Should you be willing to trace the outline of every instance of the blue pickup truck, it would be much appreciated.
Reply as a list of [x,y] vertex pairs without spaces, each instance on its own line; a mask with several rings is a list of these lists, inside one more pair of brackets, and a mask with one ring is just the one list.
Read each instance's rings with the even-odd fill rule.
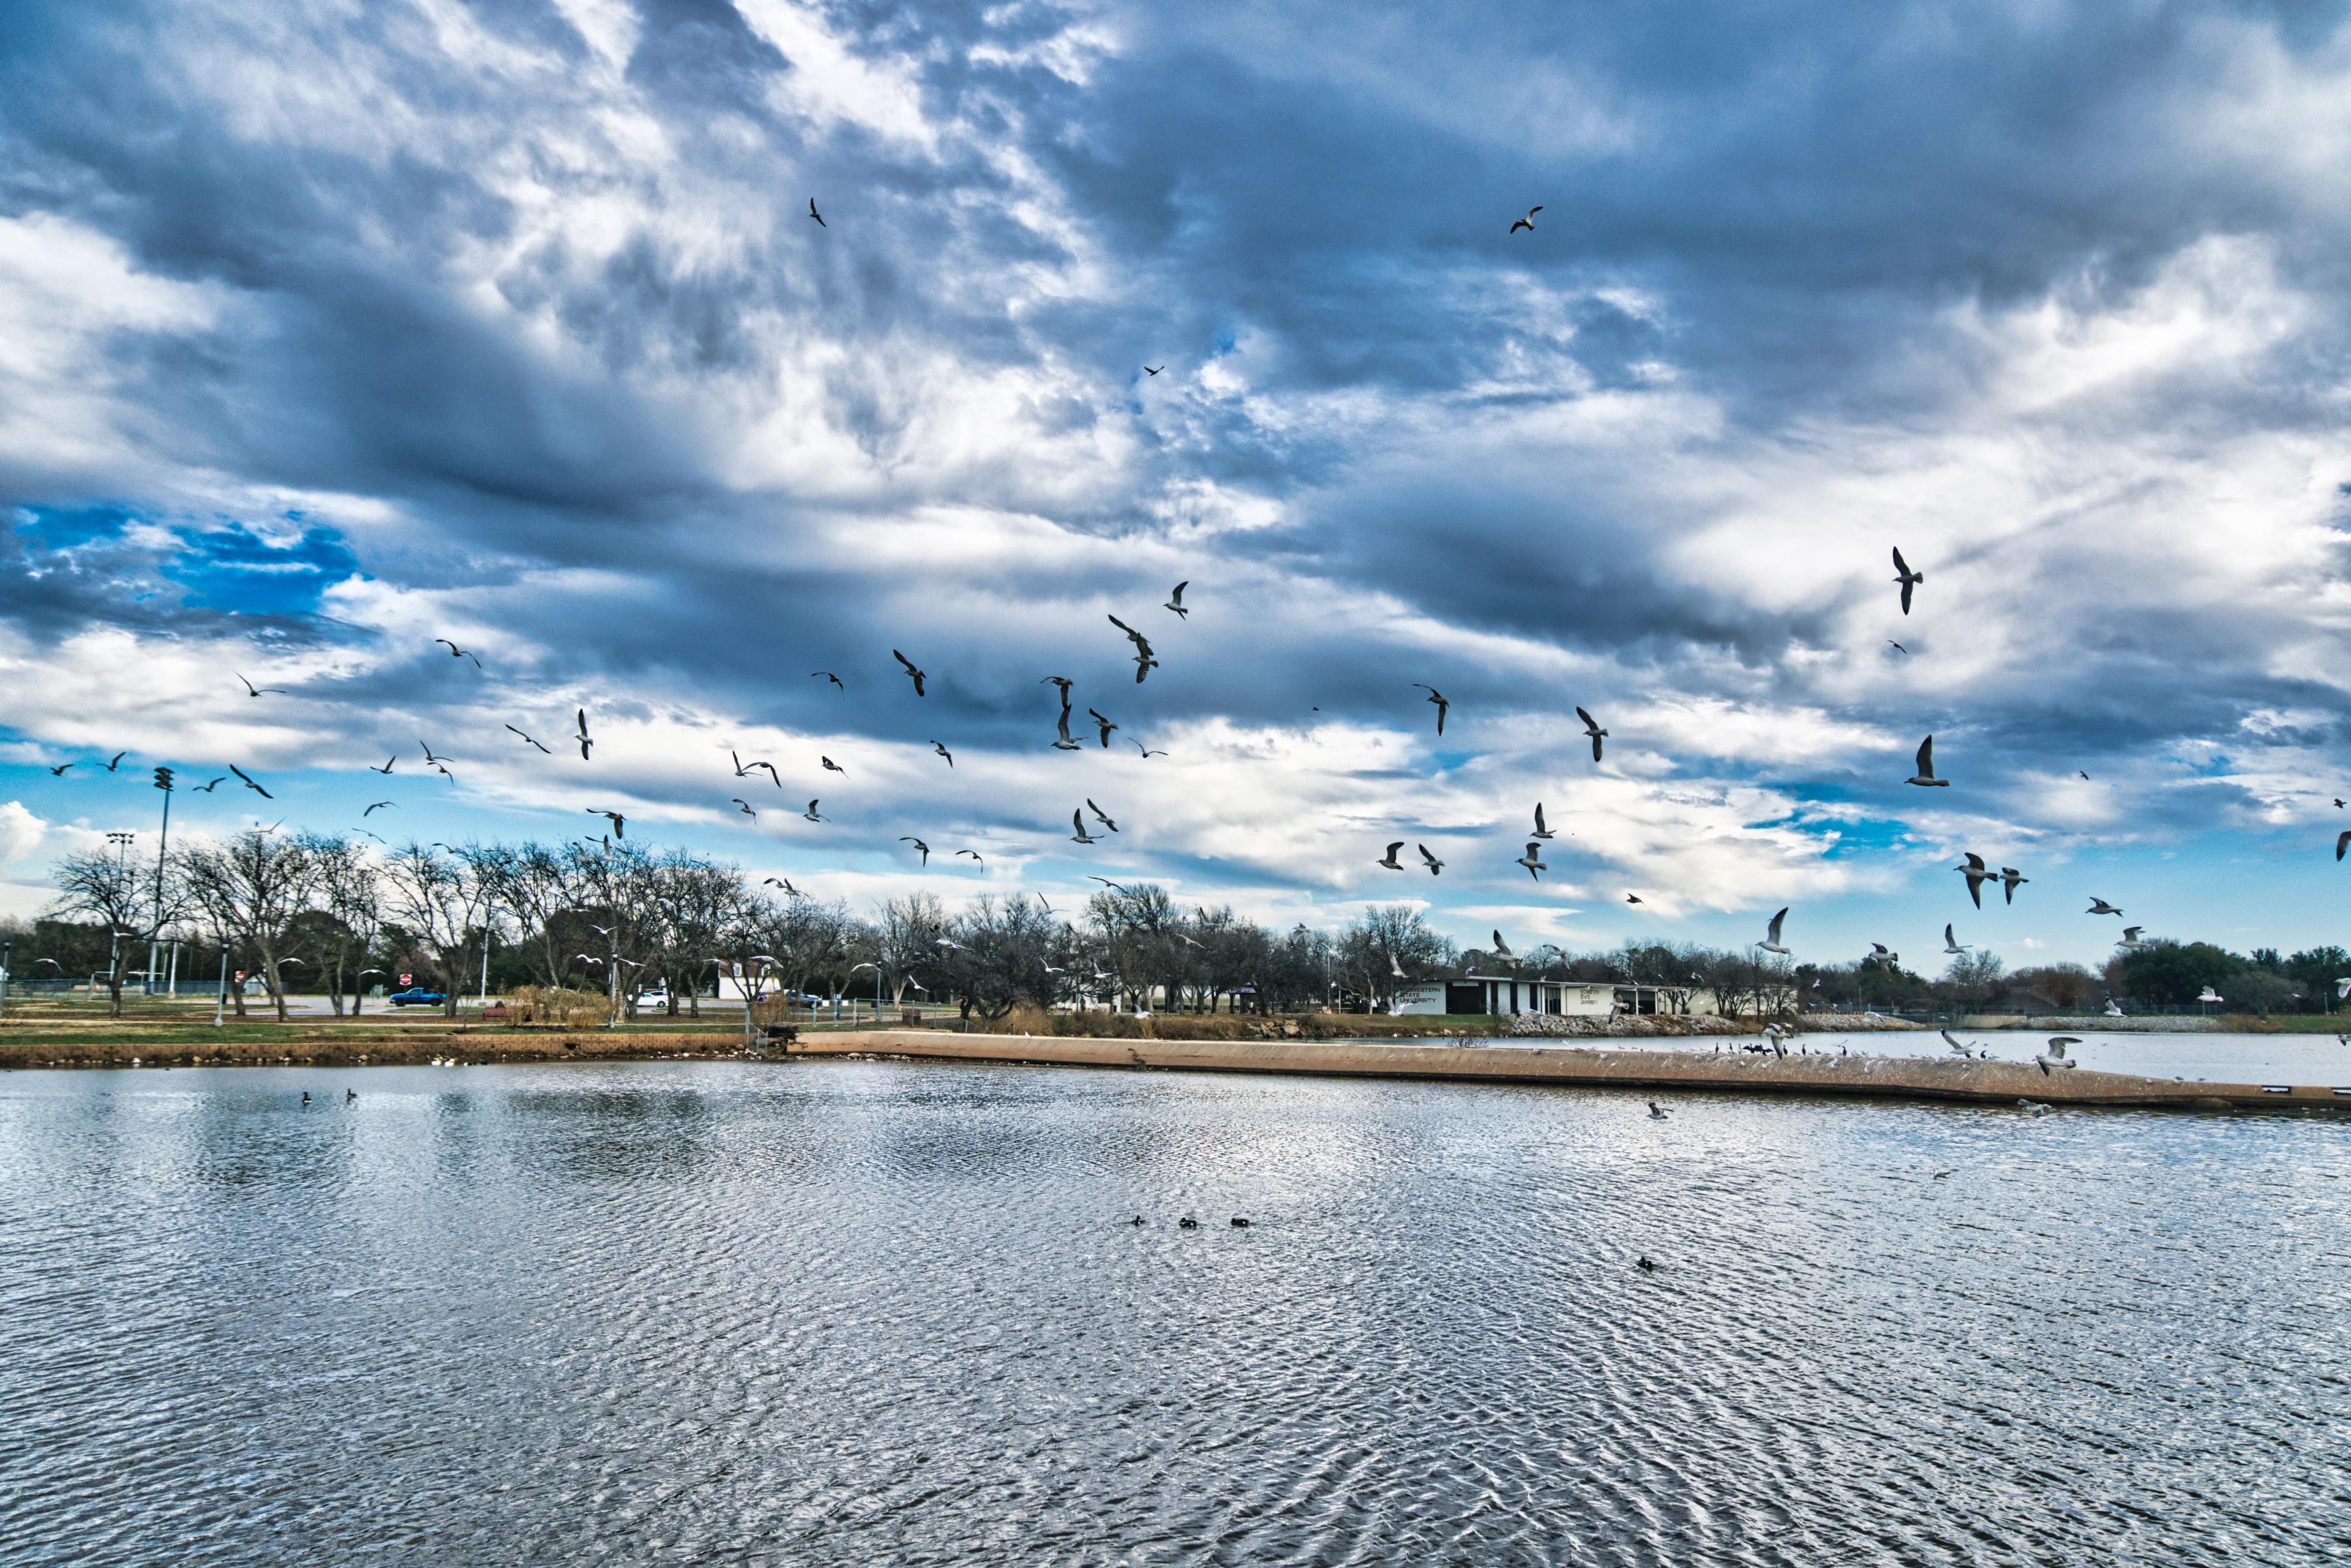
[[391,1005],[397,1007],[418,1006],[443,1007],[446,1001],[446,995],[420,988],[413,988],[392,994],[386,998]]

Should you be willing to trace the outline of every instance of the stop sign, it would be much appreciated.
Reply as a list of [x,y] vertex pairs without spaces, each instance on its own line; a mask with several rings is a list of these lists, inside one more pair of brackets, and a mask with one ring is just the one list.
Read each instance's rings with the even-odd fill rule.
[[401,985],[408,985],[413,983],[413,977],[409,974],[403,973],[399,977]]
[[235,971],[235,979],[241,982],[246,978],[246,972],[242,970]]

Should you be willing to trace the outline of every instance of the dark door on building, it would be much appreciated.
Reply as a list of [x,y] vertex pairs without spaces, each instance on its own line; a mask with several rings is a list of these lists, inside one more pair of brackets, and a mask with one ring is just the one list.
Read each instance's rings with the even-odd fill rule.
[[1481,1014],[1487,1011],[1484,985],[1477,983],[1447,983],[1446,989],[1446,1013],[1450,1014]]

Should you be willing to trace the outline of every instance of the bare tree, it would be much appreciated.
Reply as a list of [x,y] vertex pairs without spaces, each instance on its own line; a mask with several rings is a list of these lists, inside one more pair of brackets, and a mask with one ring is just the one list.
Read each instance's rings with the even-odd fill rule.
[[381,873],[384,912],[434,956],[444,978],[444,1013],[454,1019],[473,946],[486,936],[495,916],[490,878],[484,873],[494,852],[471,844],[460,850],[443,845],[423,846],[413,841],[391,854]]
[[894,1000],[903,1000],[908,986],[919,986],[925,974],[935,976],[942,950],[935,945],[949,925],[942,904],[934,894],[920,892],[890,899],[882,909],[877,924],[878,962]]
[[283,837],[267,829],[249,829],[218,843],[195,845],[183,854],[183,870],[190,900],[216,931],[248,946],[258,957],[262,978],[280,1021],[287,1014],[280,967],[291,956],[291,932],[298,917],[309,908],[317,883],[318,863],[308,843],[300,837]]
[[1059,989],[1050,969],[1062,929],[1041,908],[1019,896],[1006,901],[987,894],[953,923],[950,955],[940,967],[967,1020],[976,1011],[985,1024],[995,1025],[1021,1002],[1048,1005]]
[[[344,990],[355,960],[363,959],[374,946],[381,917],[381,889],[376,868],[360,847],[346,836],[304,835],[304,845],[312,859],[319,911],[327,920],[319,950],[322,977],[327,979],[334,1015],[342,1017]],[[360,1011],[358,988],[353,991],[352,1016]]]
[[1421,983],[1455,958],[1453,944],[1427,925],[1420,910],[1411,904],[1372,905],[1340,936],[1335,955],[1336,966],[1345,984],[1376,1010],[1394,1010],[1403,988]]
[[133,865],[122,857],[99,851],[68,854],[53,868],[52,882],[59,893],[52,910],[58,918],[80,916],[104,924],[110,935],[108,981],[110,1017],[120,1017],[123,975],[133,946],[152,939],[178,917],[183,885],[169,863],[152,876],[144,865]]

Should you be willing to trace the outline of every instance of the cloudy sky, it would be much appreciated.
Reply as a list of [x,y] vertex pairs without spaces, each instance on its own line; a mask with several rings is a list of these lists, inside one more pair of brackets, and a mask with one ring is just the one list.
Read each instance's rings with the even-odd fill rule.
[[[799,4],[792,0],[136,0],[110,6],[9,5],[0,112],[0,913],[38,909],[53,857],[121,828],[153,844],[156,762],[206,780],[236,761],[274,791],[181,795],[174,832],[270,821],[386,834],[565,837],[624,810],[631,839],[692,845],[861,904],[903,889],[1087,891],[1086,873],[1165,879],[1182,899],[1334,925],[1369,900],[1421,899],[1453,935],[1603,946],[1633,936],[1741,944],[1782,904],[1800,958],[1850,959],[1872,938],[1925,958],[1947,920],[2014,965],[2107,954],[2119,924],[2080,913],[2096,894],[2159,934],[2290,947],[2340,939],[2350,563],[2351,28],[2336,5],[1844,5]],[[1108,749],[1052,750],[1054,674],[1122,727]],[[2032,876],[2014,906],[1971,910],[1953,865],[1969,848]],[[1539,800],[1558,832],[1539,885],[1514,864]],[[1441,879],[1373,864],[1394,838],[1445,857]],[[1150,636],[1162,664],[1139,686],[1113,613]],[[1073,844],[1068,813],[1091,796],[1122,831]],[[1893,546],[1927,577],[1907,618],[1891,580]],[[1949,789],[1904,785],[1928,732]],[[590,762],[563,742],[581,705],[598,741]],[[1594,767],[1573,707],[1612,732]],[[1452,699],[1443,737],[1417,681]],[[780,771],[737,779],[729,750]],[[919,699],[891,649],[929,672]]]

